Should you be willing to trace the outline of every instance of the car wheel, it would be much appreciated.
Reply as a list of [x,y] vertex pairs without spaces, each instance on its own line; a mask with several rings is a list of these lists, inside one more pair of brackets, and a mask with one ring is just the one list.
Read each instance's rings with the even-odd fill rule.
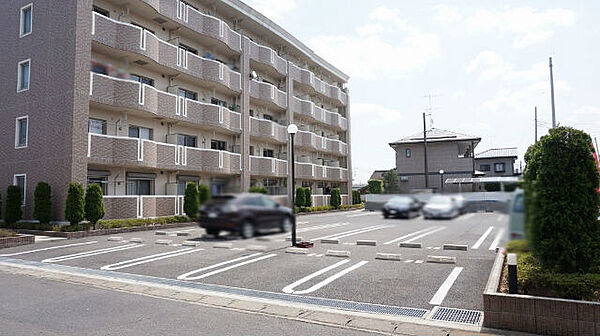
[[386,219],[390,217],[389,216],[387,213],[383,213],[383,217]]
[[252,223],[248,221],[245,221],[242,225],[240,231],[240,233],[243,239],[248,239],[253,237],[255,233],[255,229]]
[[290,217],[286,217],[288,216],[284,217],[280,226],[280,229],[283,233],[291,231],[292,225],[292,223]]
[[218,236],[220,232],[220,230],[212,228],[210,229],[206,229],[206,233],[209,235],[216,236]]

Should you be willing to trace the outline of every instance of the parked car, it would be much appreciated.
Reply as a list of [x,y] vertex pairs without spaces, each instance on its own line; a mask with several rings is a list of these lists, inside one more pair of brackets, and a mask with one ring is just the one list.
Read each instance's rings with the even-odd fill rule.
[[407,196],[398,196],[394,197],[385,203],[382,210],[384,218],[393,217],[402,217],[409,218],[419,216],[421,204],[416,198]]
[[244,193],[244,194],[212,196],[214,197],[200,208],[198,221],[200,227],[205,229],[208,234],[213,235],[217,235],[222,231],[238,233],[245,239],[253,237],[258,232],[277,229],[281,232],[289,232],[292,227],[292,222],[294,219],[294,215],[291,209],[287,207],[281,206],[267,196],[261,194],[251,193]]
[[464,196],[459,194],[453,196],[455,203],[461,215],[462,214],[466,212],[466,208],[467,202]]
[[508,239],[513,240],[521,239],[525,239],[525,227],[524,204],[524,192],[522,189],[518,189],[513,192],[514,195],[512,199],[509,204],[508,212],[509,216],[509,235]]
[[453,218],[459,215],[459,210],[454,199],[449,196],[435,195],[429,199],[423,208],[423,214],[426,219],[433,218]]

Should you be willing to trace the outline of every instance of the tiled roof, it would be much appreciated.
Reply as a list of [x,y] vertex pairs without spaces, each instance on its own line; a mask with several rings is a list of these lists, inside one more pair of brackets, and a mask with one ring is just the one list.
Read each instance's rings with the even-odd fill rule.
[[[469,135],[464,134],[436,128],[431,129],[426,131],[427,139],[428,142],[437,142],[468,141],[466,140],[480,141],[481,138]],[[390,143],[390,145],[396,144],[417,143],[423,142],[423,132],[420,132],[407,137],[406,137],[394,142]]]
[[511,147],[509,148],[492,148],[477,154],[475,156],[476,159],[481,158],[488,158],[509,157],[518,157],[517,147]]

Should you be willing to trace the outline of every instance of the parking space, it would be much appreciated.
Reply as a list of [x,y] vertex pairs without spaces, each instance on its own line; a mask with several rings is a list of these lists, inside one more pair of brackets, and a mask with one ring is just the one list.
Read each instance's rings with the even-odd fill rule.
[[[71,240],[40,242],[33,246],[5,249],[0,256],[116,272],[121,272],[296,295],[303,295],[406,307],[430,309],[439,306],[478,310],[482,309],[481,295],[495,256],[495,247],[505,244],[507,216],[491,213],[478,213],[466,214],[451,220],[426,220],[421,217],[409,219],[384,219],[380,213],[355,211],[343,213],[299,216],[297,220],[298,237],[315,242],[315,246],[301,254],[289,253],[289,233],[265,234],[245,241],[233,235],[207,236],[203,230],[195,226],[162,232],[149,231]],[[444,250],[444,244],[453,244],[457,250]],[[430,260],[432,256],[451,257],[443,260]],[[400,243],[409,244],[413,247],[399,247]],[[466,252],[459,246],[467,246]]]

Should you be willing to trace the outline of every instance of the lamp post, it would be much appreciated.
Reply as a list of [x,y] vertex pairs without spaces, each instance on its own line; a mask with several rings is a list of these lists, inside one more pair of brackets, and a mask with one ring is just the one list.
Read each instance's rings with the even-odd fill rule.
[[[294,135],[298,132],[298,127],[294,124],[290,124],[287,128],[288,133],[290,134],[291,156],[291,184],[292,188],[291,195],[292,195],[291,206],[295,213],[295,165],[294,142]],[[296,219],[294,214],[292,222],[292,246],[295,247],[296,245]]]
[[439,172],[440,176],[441,189],[441,193],[444,193],[444,183],[443,179],[444,171],[442,168]]

